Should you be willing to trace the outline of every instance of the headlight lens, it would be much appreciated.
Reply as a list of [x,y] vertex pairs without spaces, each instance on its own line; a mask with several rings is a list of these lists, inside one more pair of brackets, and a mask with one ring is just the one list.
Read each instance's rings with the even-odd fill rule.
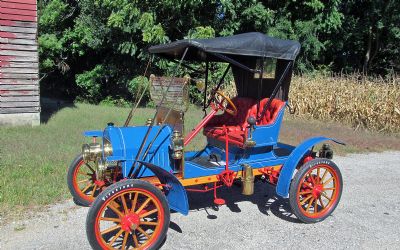
[[111,143],[108,139],[104,139],[104,144],[103,142],[104,150],[104,157],[107,157],[112,155],[113,153],[112,145]]
[[82,147],[82,152],[83,160],[86,162],[94,161],[99,157],[101,156],[101,151],[102,153],[101,147],[99,143],[91,143],[89,144],[83,144]]

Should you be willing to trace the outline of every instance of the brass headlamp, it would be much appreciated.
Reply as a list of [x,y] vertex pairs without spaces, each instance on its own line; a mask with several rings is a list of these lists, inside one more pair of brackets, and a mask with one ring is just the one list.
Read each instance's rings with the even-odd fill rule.
[[179,131],[175,130],[172,135],[172,158],[177,160],[178,159],[182,159],[183,155],[184,142],[183,139],[182,135]]
[[113,153],[112,145],[110,141],[106,139],[104,139],[103,148],[104,152],[104,156],[107,157],[112,155]]
[[99,143],[91,143],[89,144],[83,144],[82,147],[82,153],[83,159],[86,163],[92,161],[96,161],[97,158],[101,157],[102,151],[101,147]]
[[95,170],[96,174],[96,178],[99,180],[104,180],[105,173],[107,168],[107,164],[106,163],[103,159],[99,158],[98,157],[96,164]]

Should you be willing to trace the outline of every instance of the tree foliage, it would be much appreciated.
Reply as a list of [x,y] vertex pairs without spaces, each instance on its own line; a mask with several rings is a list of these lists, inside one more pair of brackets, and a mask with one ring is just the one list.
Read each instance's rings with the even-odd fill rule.
[[[187,38],[204,38],[229,35],[244,32],[257,31],[281,38],[299,40],[302,45],[302,50],[297,62],[297,71],[303,73],[322,67],[337,71],[344,70],[348,72],[359,70],[373,74],[386,74],[399,71],[399,60],[400,52],[397,45],[400,39],[399,15],[400,3],[394,0],[377,1],[373,0],[330,1],[314,0],[299,1],[295,0],[273,1],[213,0],[209,1],[191,0],[162,0],[158,1],[140,0],[39,0],[39,27],[40,63],[41,73],[45,76],[42,82],[42,93],[46,94],[67,96],[73,98],[78,97],[89,102],[99,102],[107,97],[130,99],[134,98],[137,92],[140,77],[143,73],[149,59],[147,48],[152,45]],[[151,70],[160,74],[171,74],[171,63],[155,58]],[[215,64],[213,77],[222,74],[223,65]]]

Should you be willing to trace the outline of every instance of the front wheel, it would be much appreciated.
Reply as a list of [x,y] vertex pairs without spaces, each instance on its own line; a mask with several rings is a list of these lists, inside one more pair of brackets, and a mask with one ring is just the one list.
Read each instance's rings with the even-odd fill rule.
[[69,190],[73,198],[74,202],[78,205],[85,206],[89,206],[93,202],[95,198],[101,191],[102,185],[96,178],[95,168],[94,163],[85,163],[81,154],[79,154],[73,161],[69,167],[67,175],[67,182]]
[[86,222],[86,230],[88,239],[93,249],[157,249],[165,238],[168,228],[170,220],[170,213],[167,201],[160,189],[145,181],[129,179],[115,183],[102,192],[96,199],[89,210]]
[[292,181],[289,194],[289,202],[293,212],[297,217],[297,218],[306,223],[315,223],[323,220],[329,216],[335,209],[338,204],[341,197],[343,185],[342,177],[339,168],[330,160],[321,158],[317,158],[306,163],[299,169]]

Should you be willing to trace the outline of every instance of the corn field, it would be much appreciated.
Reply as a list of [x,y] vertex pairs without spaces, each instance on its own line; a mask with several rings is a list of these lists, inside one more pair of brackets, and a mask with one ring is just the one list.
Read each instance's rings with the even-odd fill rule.
[[290,103],[295,112],[294,116],[305,118],[311,118],[326,121],[337,121],[343,123],[349,124],[355,128],[364,128],[372,130],[395,133],[400,132],[400,78],[396,77],[389,79],[378,78],[372,79],[368,79],[356,74],[342,76],[344,75],[318,76],[313,77],[307,76],[294,76],[290,91]]
[[[348,75],[332,75],[302,76],[294,76],[291,84],[289,96],[289,103],[294,111],[294,116],[307,119],[311,118],[324,121],[336,121],[342,123],[348,124],[356,129],[361,128],[383,132],[396,133],[400,133],[400,78],[396,76],[387,79],[381,78],[368,78],[358,74],[352,74]],[[233,81],[223,91],[232,97],[236,96],[236,92]]]

